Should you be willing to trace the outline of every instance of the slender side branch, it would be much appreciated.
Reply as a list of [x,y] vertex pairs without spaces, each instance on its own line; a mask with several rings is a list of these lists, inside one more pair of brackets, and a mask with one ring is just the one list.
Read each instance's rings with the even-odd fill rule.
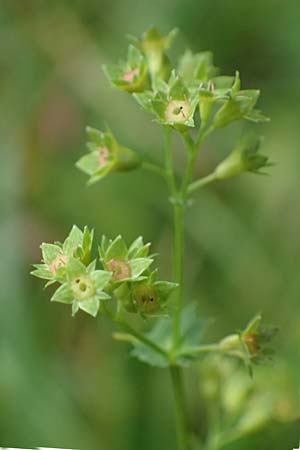
[[167,179],[167,175],[164,169],[161,167],[155,164],[150,162],[144,161],[142,164],[142,168],[149,171],[153,172],[162,177],[166,180]]
[[168,358],[168,353],[155,343],[149,339],[144,335],[135,330],[131,325],[124,321],[118,321],[119,324],[121,328],[133,335],[136,339],[143,343],[147,346],[151,348],[158,353],[159,353],[165,357]]
[[195,181],[189,185],[187,190],[188,194],[190,194],[195,191],[199,189],[212,182],[217,180],[215,173],[212,173],[207,176],[202,178]]

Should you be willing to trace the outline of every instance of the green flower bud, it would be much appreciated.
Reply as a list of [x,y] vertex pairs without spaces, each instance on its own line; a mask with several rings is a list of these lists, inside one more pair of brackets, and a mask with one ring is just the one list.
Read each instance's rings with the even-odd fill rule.
[[220,128],[225,126],[234,121],[243,119],[255,122],[265,122],[270,120],[267,117],[263,116],[259,110],[254,109],[260,94],[260,90],[240,90],[240,83],[239,72],[236,72],[236,75],[230,94],[221,107],[216,113],[212,124],[214,128]]
[[214,172],[216,179],[226,179],[247,171],[259,174],[261,168],[270,166],[271,164],[266,156],[258,153],[261,141],[254,133],[249,133],[242,138],[236,147],[217,167]]
[[118,171],[127,171],[136,169],[141,164],[141,160],[137,153],[128,148],[119,145],[111,132],[101,132],[91,127],[87,127],[88,141],[87,145],[90,152],[82,157],[77,161],[76,166],[85,173],[90,176],[89,182],[87,183],[91,184],[101,179],[110,173]]
[[166,79],[169,77],[171,69],[170,70],[171,65],[168,57],[165,52],[170,46],[173,40],[177,33],[177,29],[172,30],[167,36],[163,36],[159,30],[154,27],[150,27],[143,35],[141,39],[138,39],[132,36],[128,36],[128,37],[132,44],[145,54],[148,64],[150,73],[153,78],[158,77],[162,79]]
[[130,93],[137,92],[141,92],[148,88],[149,86],[148,70],[145,58],[139,50],[131,45],[130,44],[128,52],[127,61],[123,61],[116,65],[105,65],[103,68],[106,75],[112,85]]

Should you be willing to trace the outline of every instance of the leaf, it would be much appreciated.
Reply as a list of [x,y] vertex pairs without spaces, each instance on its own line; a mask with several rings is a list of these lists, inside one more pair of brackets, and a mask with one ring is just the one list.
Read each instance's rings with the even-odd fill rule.
[[[204,331],[209,321],[204,319],[199,318],[196,304],[189,304],[183,311],[181,319],[180,330],[182,338],[181,341],[180,346],[177,350],[178,354],[186,349],[190,350],[200,345],[202,340]],[[147,337],[161,348],[167,352],[171,352],[173,341],[173,326],[171,318],[163,318],[158,321],[153,328],[147,335]],[[138,342],[134,345],[132,353],[133,356],[150,365],[163,368],[171,365],[168,359],[158,352],[142,343]],[[176,364],[184,367],[189,365],[197,356],[192,355],[182,355],[175,360]]]

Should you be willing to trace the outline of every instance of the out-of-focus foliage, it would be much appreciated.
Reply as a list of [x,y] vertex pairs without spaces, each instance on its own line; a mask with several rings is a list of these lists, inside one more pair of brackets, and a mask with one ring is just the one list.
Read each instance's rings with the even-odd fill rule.
[[[153,175],[140,171],[128,175],[116,174],[97,185],[86,188],[85,177],[76,170],[73,163],[83,154],[85,123],[104,130],[107,121],[123,144],[155,158],[161,158],[161,139],[158,129],[128,96],[111,88],[101,71],[101,64],[110,64],[124,55],[127,44],[119,45],[126,33],[138,35],[153,22],[166,33],[175,26],[181,29],[194,50],[213,50],[217,66],[234,75],[237,66],[247,87],[262,86],[260,106],[273,121],[261,130],[265,136],[264,151],[276,163],[268,177],[254,177],[250,174],[226,183],[220,182],[195,195],[197,206],[190,210],[187,221],[186,291],[189,298],[199,303],[203,316],[215,318],[214,338],[218,339],[259,311],[281,330],[277,342],[277,358],[285,368],[286,390],[282,405],[287,405],[290,389],[296,399],[300,368],[300,237],[300,171],[299,92],[300,66],[299,3],[293,0],[284,5],[274,0],[251,1],[165,0],[158,2],[58,0],[2,0],[0,7],[0,66],[1,162],[0,166],[1,206],[1,281],[0,400],[1,404],[0,445],[17,447],[44,446],[109,450],[159,449],[174,448],[173,434],[172,399],[166,374],[158,369],[149,369],[129,358],[123,346],[110,339],[111,327],[105,320],[95,321],[80,313],[74,321],[67,310],[49,304],[47,293],[40,293],[40,282],[29,277],[29,262],[39,260],[38,246],[41,241],[62,240],[73,223],[95,227],[96,234],[116,235],[121,231],[128,242],[141,234],[159,251],[163,276],[170,277],[170,212],[167,200],[161,194],[164,185]],[[263,430],[232,444],[227,449],[295,448],[300,438],[297,421],[280,424],[271,422]],[[203,151],[204,162],[196,173],[205,175],[229,151],[242,130],[240,124],[233,124],[228,131],[209,140]],[[193,413],[191,420],[196,432],[205,426],[205,415],[191,381]],[[275,385],[279,372],[275,365],[273,369],[256,367],[254,374],[255,384],[266,376],[270,385]],[[185,49],[184,39],[179,35],[170,57]],[[184,157],[179,142],[176,150],[179,171]]]

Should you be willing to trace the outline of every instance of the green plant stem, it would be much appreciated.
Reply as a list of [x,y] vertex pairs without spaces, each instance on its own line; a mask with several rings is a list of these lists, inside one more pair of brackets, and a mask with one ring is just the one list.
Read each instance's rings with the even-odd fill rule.
[[173,203],[173,205],[176,200],[177,196],[177,189],[175,179],[175,174],[174,170],[172,153],[171,144],[171,129],[166,127],[164,131],[164,140],[165,162],[165,175],[167,180],[170,196],[171,194],[171,199]]
[[131,325],[124,321],[118,321],[120,327],[124,330],[128,332],[132,335],[138,340],[162,355],[167,358],[168,356],[167,352],[166,352],[160,347],[155,343],[149,339],[144,335],[135,330]]
[[150,171],[157,174],[165,179],[167,179],[167,176],[165,170],[161,167],[155,164],[150,162],[144,161],[142,164],[142,168],[146,170]]
[[186,348],[174,354],[176,358],[183,356],[196,355],[203,353],[220,352],[222,352],[220,346],[217,342],[217,344],[211,344],[198,346],[196,347]]
[[215,173],[212,173],[207,176],[197,180],[189,185],[187,189],[187,191],[189,194],[195,191],[216,180],[216,176]]
[[177,437],[178,443],[178,450],[189,450],[188,439],[187,427],[186,418],[186,411],[183,385],[182,372],[180,368],[176,366],[173,366],[170,368],[171,374],[175,404],[176,426]]

